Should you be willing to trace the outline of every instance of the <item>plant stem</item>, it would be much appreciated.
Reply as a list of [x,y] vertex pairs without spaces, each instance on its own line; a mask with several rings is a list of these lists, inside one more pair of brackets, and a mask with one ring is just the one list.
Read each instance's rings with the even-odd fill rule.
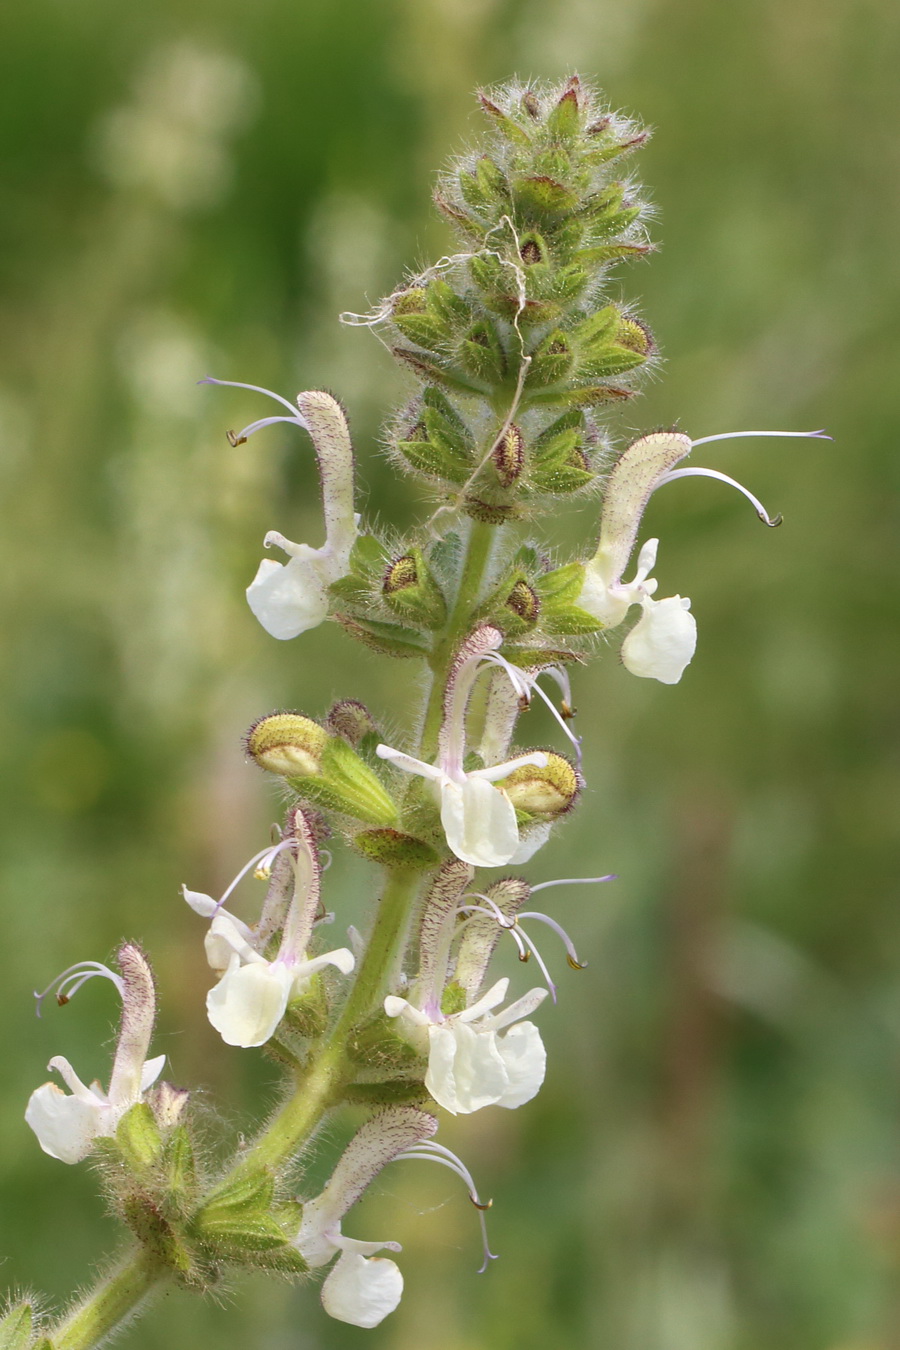
[[133,1315],[154,1291],[160,1291],[173,1272],[141,1250],[126,1258],[78,1305],[70,1312],[51,1333],[53,1350],[89,1350],[107,1336],[128,1317]]
[[293,1095],[242,1159],[239,1167],[277,1166],[289,1160],[310,1137],[329,1108],[347,1074],[347,1039],[354,1026],[373,1009],[382,991],[388,972],[405,936],[410,910],[421,880],[421,872],[396,869],[389,872],[384,892],[380,900],[374,927],[355,981],[332,1035],[320,1053],[303,1074]]

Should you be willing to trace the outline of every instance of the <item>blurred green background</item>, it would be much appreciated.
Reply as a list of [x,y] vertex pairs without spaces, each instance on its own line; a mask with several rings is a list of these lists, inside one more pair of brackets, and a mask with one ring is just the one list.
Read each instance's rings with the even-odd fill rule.
[[[631,678],[610,655],[576,680],[589,786],[580,813],[531,866],[532,879],[615,870],[616,884],[548,893],[591,966],[563,974],[560,1004],[541,1013],[551,1068],[540,1098],[514,1114],[493,1109],[441,1129],[494,1199],[490,1237],[502,1258],[480,1277],[475,1215],[450,1175],[404,1163],[391,1168],[345,1226],[353,1236],[402,1240],[407,1290],[401,1308],[373,1333],[330,1322],[314,1291],[250,1280],[214,1304],[174,1294],[124,1338],[140,1350],[187,1346],[401,1350],[895,1350],[900,1344],[900,926],[898,915],[897,567],[900,290],[900,9],[890,0],[206,0],[123,6],[108,0],[35,0],[6,11],[0,55],[0,132],[4,146],[0,335],[2,694],[2,1071],[0,1248],[3,1282],[63,1299],[114,1241],[89,1167],[69,1168],[42,1156],[21,1115],[51,1053],[66,1053],[85,1077],[106,1076],[115,996],[99,983],[36,1023],[30,993],[74,960],[107,957],[122,934],[143,940],[155,962],[164,1004],[155,1048],[225,1129],[250,1129],[272,1101],[274,1070],[221,1045],[205,1022],[202,925],[178,899],[179,883],[214,892],[264,840],[276,799],[241,754],[240,733],[255,716],[282,705],[321,715],[334,696],[363,696],[395,734],[407,718],[413,670],[371,658],[331,625],[285,645],[268,639],[243,604],[266,528],[318,542],[318,497],[308,445],[279,427],[232,451],[223,431],[269,411],[253,396],[195,386],[206,371],[291,392],[325,384],[349,405],[370,507],[382,520],[413,522],[422,506],[378,455],[378,424],[405,386],[370,333],[338,326],[452,243],[428,204],[435,170],[480,127],[470,91],[481,82],[581,71],[658,131],[637,166],[659,208],[660,253],[616,278],[655,329],[667,360],[660,379],[614,424],[617,435],[678,420],[694,436],[747,427],[830,428],[835,442],[741,442],[709,447],[702,460],[745,479],[786,522],[771,534],[720,484],[680,482],[653,500],[645,532],[661,535],[660,592],[690,594],[701,632],[697,658],[677,688]],[[342,924],[357,916],[370,877],[363,863],[337,855],[326,898]],[[552,542],[573,545],[596,529],[585,506],[546,525]],[[337,1123],[325,1134],[319,1176],[347,1131]],[[533,740],[551,735],[535,710]]]

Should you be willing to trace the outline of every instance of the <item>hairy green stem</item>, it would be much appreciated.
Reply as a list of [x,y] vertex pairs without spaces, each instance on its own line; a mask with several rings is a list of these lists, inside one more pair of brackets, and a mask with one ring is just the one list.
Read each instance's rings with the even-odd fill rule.
[[159,1293],[173,1272],[141,1250],[126,1257],[107,1277],[100,1281],[91,1294],[69,1312],[51,1332],[52,1350],[90,1350],[136,1312],[155,1291]]

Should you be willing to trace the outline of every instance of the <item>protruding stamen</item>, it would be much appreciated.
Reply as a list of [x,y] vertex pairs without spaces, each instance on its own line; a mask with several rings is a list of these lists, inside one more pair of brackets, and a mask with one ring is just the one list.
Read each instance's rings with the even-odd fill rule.
[[490,896],[480,893],[468,893],[476,898],[484,900],[489,908],[478,906],[461,906],[459,911],[484,913],[496,919],[499,927],[510,933],[519,950],[519,961],[528,962],[533,954],[542,973],[553,1002],[557,1002],[557,988],[539,951],[530,936],[519,928],[519,919],[522,915],[511,918],[505,916]]
[[256,432],[269,426],[279,423],[285,423],[297,425],[304,429],[306,425],[299,413],[293,416],[284,416],[276,415],[256,420],[237,433],[226,433],[230,442],[232,436],[236,436],[236,441],[231,444],[239,444],[244,443]]
[[562,885],[577,884],[589,884],[602,883],[618,879],[616,874],[609,874],[599,877],[577,878],[565,878],[550,880],[531,886],[529,891],[533,894],[544,889]]
[[124,997],[124,982],[121,976],[101,962],[86,961],[74,964],[66,969],[58,976],[41,992],[34,991],[36,1002],[36,1015],[40,1018],[43,1000],[53,991],[60,1006],[65,1006],[84,984],[93,977],[100,977],[108,979],[117,987],[120,997]]
[[227,901],[242,879],[252,870],[258,879],[265,880],[269,877],[272,864],[277,855],[287,849],[296,847],[297,841],[293,836],[287,836],[274,845],[270,845],[265,849],[254,855],[249,861],[239,872],[229,885],[217,903],[211,917],[215,917],[222,909]]
[[696,467],[688,467],[673,470],[662,476],[658,481],[654,490],[668,483],[680,478],[695,476],[707,477],[724,482],[738,490],[755,508],[759,519],[769,527],[778,527],[782,522],[783,518],[781,514],[771,518],[766,509],[757,497],[748,489],[736,480],[727,475],[716,470]]
[[[575,735],[567,723],[574,715],[571,705],[571,689],[567,674],[559,667],[552,666],[530,674],[508,662],[499,652],[488,652],[483,659],[486,664],[493,664],[504,670],[520,700],[520,710],[525,711],[530,705],[532,693],[536,692],[546,705],[568,739],[572,743],[579,765],[582,757],[581,738]],[[559,686],[563,696],[563,711],[561,712],[538,683],[540,676],[545,674],[551,676]]]
[[291,414],[291,419],[285,420],[295,420],[306,429],[306,424],[297,407],[284,397],[272,391],[256,385],[240,382],[222,380],[209,376],[200,380],[197,384],[207,384],[219,386],[241,388],[266,395],[282,404]]
[[586,968],[587,963],[580,962],[573,942],[567,933],[558,922],[542,912],[523,912],[518,916],[519,920],[532,919],[542,922],[552,929],[560,938],[566,948],[568,965],[574,969],[578,970]]
[[833,438],[823,429],[806,432],[802,431],[752,430],[717,434],[692,440],[692,447],[712,442],[747,437],[816,438],[832,440]]
[[491,1260],[497,1259],[497,1255],[491,1252],[489,1247],[484,1212],[492,1207],[492,1201],[481,1202],[471,1174],[459,1157],[446,1147],[431,1140],[424,1141],[397,1155],[394,1161],[407,1160],[417,1160],[431,1161],[447,1167],[457,1175],[467,1187],[470,1201],[477,1210],[482,1236],[484,1259],[478,1273],[483,1273]]

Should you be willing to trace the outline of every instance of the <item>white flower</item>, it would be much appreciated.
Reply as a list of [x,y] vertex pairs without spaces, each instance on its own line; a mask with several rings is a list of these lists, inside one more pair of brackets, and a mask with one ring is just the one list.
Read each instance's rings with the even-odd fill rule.
[[395,1261],[374,1254],[386,1249],[398,1253],[401,1245],[392,1241],[362,1241],[344,1236],[341,1230],[342,1217],[386,1164],[418,1147],[434,1133],[438,1124],[432,1115],[411,1107],[388,1108],[367,1121],[348,1146],[319,1197],[304,1203],[300,1230],[293,1242],[311,1269],[320,1268],[339,1256],[324,1282],[320,1296],[326,1312],[335,1319],[368,1329],[376,1326],[398,1306],[403,1290],[403,1277]]
[[327,966],[334,966],[345,975],[353,971],[355,961],[350,949],[340,948],[312,958],[298,955],[289,945],[287,950],[283,947],[272,961],[268,961],[253,948],[229,918],[219,915],[213,921],[210,932],[213,936],[214,961],[218,962],[221,944],[230,948],[230,959],[221,980],[207,995],[208,1019],[227,1044],[243,1047],[259,1046],[269,1040],[282,1020],[289,1003],[305,991],[312,976]]
[[643,611],[641,618],[625,639],[621,653],[623,663],[629,671],[637,676],[652,678],[667,684],[676,684],[695,653],[697,637],[696,621],[690,611],[690,600],[679,596],[669,597],[657,602],[645,595],[641,600]]
[[82,963],[63,973],[39,999],[55,988],[59,999],[66,1003],[85,981],[97,975],[111,980],[121,993],[123,1010],[116,1054],[108,1091],[104,1091],[97,1081],[86,1087],[65,1057],[54,1056],[47,1067],[56,1070],[70,1091],[68,1095],[50,1081],[31,1094],[24,1116],[44,1152],[61,1161],[72,1164],[82,1160],[90,1151],[96,1138],[113,1136],[120,1120],[158,1078],[165,1062],[165,1055],[146,1061],[155,1014],[155,999],[152,975],[138,947],[126,943],[117,954],[121,976],[99,963]]
[[[256,855],[240,872],[218,903],[212,897],[183,888],[184,898],[195,911],[212,920],[204,942],[209,965],[222,977],[206,996],[209,1021],[227,1044],[243,1047],[260,1046],[270,1039],[284,1016],[289,1003],[307,991],[311,978],[328,965],[347,975],[355,968],[354,954],[346,947],[311,957],[306,954],[319,909],[321,870],[315,838],[301,809],[292,812],[292,832],[275,845]],[[241,878],[254,866],[262,876],[271,875],[271,883],[259,925],[254,929],[221,907]],[[281,940],[276,956],[269,961],[260,953],[280,927]]]
[[264,558],[246,592],[250,608],[267,632],[279,640],[288,640],[320,624],[328,615],[328,586],[348,571],[350,553],[357,535],[357,518],[353,511],[353,453],[344,411],[332,396],[317,390],[297,395],[297,408],[281,396],[257,386],[209,378],[204,382],[254,390],[277,400],[290,414],[259,419],[238,433],[228,433],[232,444],[240,444],[261,428],[280,422],[293,423],[310,433],[319,463],[326,528],[326,543],[320,548],[294,543],[276,531],[266,533],[264,547],[278,546],[289,556],[287,565]]
[[466,709],[474,681],[487,658],[494,655],[502,640],[502,633],[487,624],[477,629],[459,649],[448,676],[437,764],[429,764],[383,744],[376,747],[377,756],[395,763],[401,769],[434,782],[439,793],[441,821],[449,848],[461,860],[475,866],[494,867],[508,864],[519,851],[520,843],[515,807],[498,783],[517,768],[527,765],[546,767],[549,760],[543,752],[533,752],[494,766],[464,771]]
[[446,1016],[433,1006],[424,1011],[398,996],[387,996],[384,1005],[388,1017],[403,1017],[410,1040],[428,1053],[428,1068],[424,1083],[435,1100],[453,1114],[467,1114],[493,1104],[513,1109],[534,1098],[544,1079],[547,1055],[536,1026],[522,1020],[538,1007],[549,991],[537,987],[498,1013],[491,1012],[505,999],[510,981],[503,977],[477,1002],[461,1012]]
[[825,432],[779,432],[756,431],[716,435],[693,441],[683,433],[655,432],[630,444],[612,467],[606,486],[597,554],[586,564],[584,584],[577,604],[609,629],[621,623],[632,605],[641,604],[644,614],[622,647],[623,663],[633,674],[671,684],[677,683],[696,648],[696,623],[689,611],[690,601],[679,596],[653,601],[658,582],[649,575],[656,563],[658,539],[648,540],[640,550],[635,577],[628,583],[621,579],[635,542],[642,515],[654,490],[681,477],[701,476],[714,478],[736,488],[753,504],[761,521],[772,527],[781,524],[781,516],[770,517],[760,501],[740,483],[715,469],[675,467],[697,444],[748,436],[824,437]]

